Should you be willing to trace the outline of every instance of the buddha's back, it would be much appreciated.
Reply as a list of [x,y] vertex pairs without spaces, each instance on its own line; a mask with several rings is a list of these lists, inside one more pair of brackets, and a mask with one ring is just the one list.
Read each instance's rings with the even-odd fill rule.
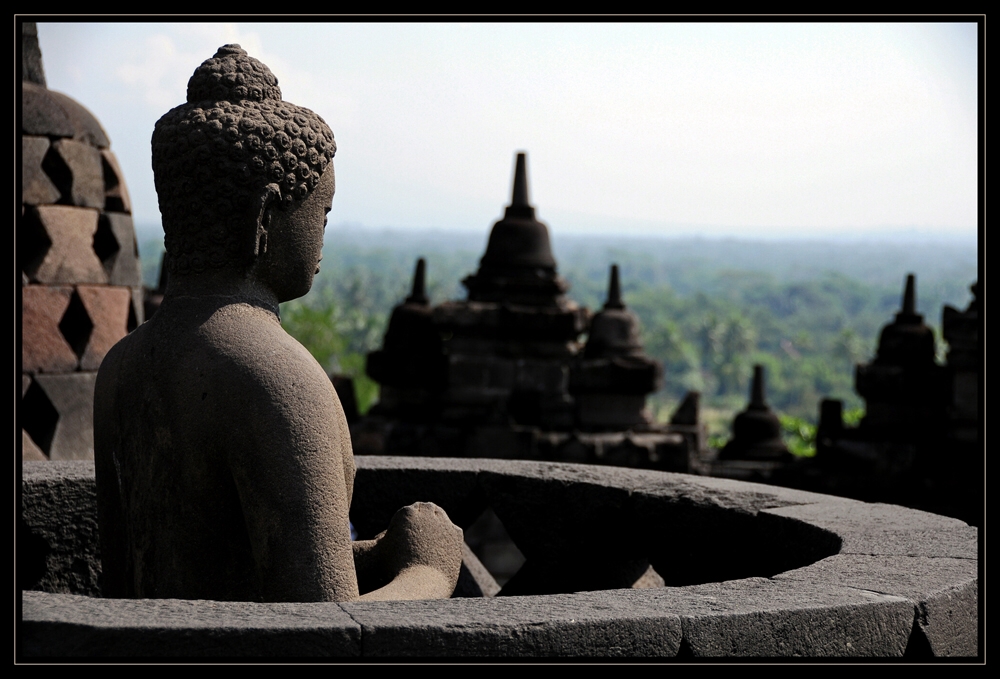
[[240,444],[231,419],[233,409],[226,402],[240,396],[216,376],[231,367],[213,346],[212,333],[206,333],[204,313],[192,318],[188,310],[167,302],[151,320],[120,342],[108,355],[99,376],[95,401],[95,446],[98,477],[118,489],[104,514],[120,529],[114,538],[103,540],[105,573],[109,596],[203,598],[222,600],[260,600],[260,591],[240,499],[228,461]]

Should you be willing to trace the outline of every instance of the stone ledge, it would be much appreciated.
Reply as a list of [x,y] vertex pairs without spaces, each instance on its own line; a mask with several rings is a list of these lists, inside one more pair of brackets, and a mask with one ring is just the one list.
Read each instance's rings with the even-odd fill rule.
[[[532,503],[544,508],[544,496],[580,506],[555,508],[545,518],[558,522],[607,510],[634,521],[636,508],[651,514],[640,535],[623,525],[623,533],[661,551],[685,559],[684,545],[671,545],[670,517],[709,515],[712,520],[762,526],[784,540],[817,541],[810,562],[774,575],[641,590],[610,590],[531,596],[415,602],[270,604],[164,600],[105,600],[64,593],[24,591],[17,653],[22,658],[143,656],[292,657],[547,657],[967,657],[979,654],[976,531],[954,520],[891,505],[874,505],[778,487],[641,470],[518,461],[359,457],[354,511],[384,511],[398,499],[416,495],[454,505],[467,521],[475,519],[476,508],[500,501],[499,493],[535,492]],[[31,528],[33,497],[40,492],[51,510],[53,484],[65,483],[67,502],[78,503],[92,496],[79,488],[93,485],[93,463],[24,463],[23,487],[24,520]],[[613,536],[596,535],[594,544],[601,550],[615,544]],[[704,545],[712,541],[694,531]]]

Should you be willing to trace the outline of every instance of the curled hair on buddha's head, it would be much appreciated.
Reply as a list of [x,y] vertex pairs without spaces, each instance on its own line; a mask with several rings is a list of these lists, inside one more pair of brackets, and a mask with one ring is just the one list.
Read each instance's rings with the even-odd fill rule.
[[334,156],[336,145],[330,129],[318,114],[282,100],[277,80],[268,68],[235,44],[224,46],[196,69],[188,84],[187,102],[166,113],[156,124],[152,138],[152,163],[165,237],[169,272],[185,274],[212,268],[235,267],[244,270],[254,260],[254,219],[260,214],[263,196],[272,194],[285,209],[304,199],[315,187]]

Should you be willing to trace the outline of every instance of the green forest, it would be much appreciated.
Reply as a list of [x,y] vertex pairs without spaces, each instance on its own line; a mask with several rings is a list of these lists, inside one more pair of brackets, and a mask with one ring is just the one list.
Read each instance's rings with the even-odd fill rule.
[[[906,273],[916,273],[918,309],[939,336],[938,357],[943,362],[947,346],[940,339],[940,320],[944,303],[963,309],[972,299],[968,289],[978,276],[976,243],[775,242],[707,239],[627,238],[570,235],[552,238],[560,273],[571,285],[568,297],[596,312],[604,302],[610,264],[620,265],[623,299],[641,321],[646,352],[665,364],[665,384],[648,402],[657,420],[665,421],[688,389],[702,392],[703,412],[714,442],[725,441],[732,415],[745,406],[753,364],[765,365],[768,401],[784,418],[787,434],[806,453],[821,397],[841,398],[852,419],[859,418],[863,403],[853,391],[854,364],[872,359],[880,330],[898,311]],[[320,274],[308,296],[281,306],[281,322],[288,332],[302,342],[328,371],[353,375],[362,411],[378,399],[377,386],[364,375],[365,355],[380,346],[390,311],[408,294],[416,257],[426,257],[428,292],[433,304],[465,296],[460,280],[477,269],[487,234],[383,231],[340,226],[329,230]],[[146,285],[155,284],[161,244],[152,240],[142,247]]]

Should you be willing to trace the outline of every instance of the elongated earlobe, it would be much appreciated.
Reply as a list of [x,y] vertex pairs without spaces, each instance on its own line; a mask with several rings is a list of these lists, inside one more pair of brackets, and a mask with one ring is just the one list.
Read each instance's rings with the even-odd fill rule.
[[256,230],[253,254],[255,258],[267,252],[267,229],[271,226],[272,212],[280,203],[281,196],[279,187],[273,183],[268,185],[262,190],[256,222]]

